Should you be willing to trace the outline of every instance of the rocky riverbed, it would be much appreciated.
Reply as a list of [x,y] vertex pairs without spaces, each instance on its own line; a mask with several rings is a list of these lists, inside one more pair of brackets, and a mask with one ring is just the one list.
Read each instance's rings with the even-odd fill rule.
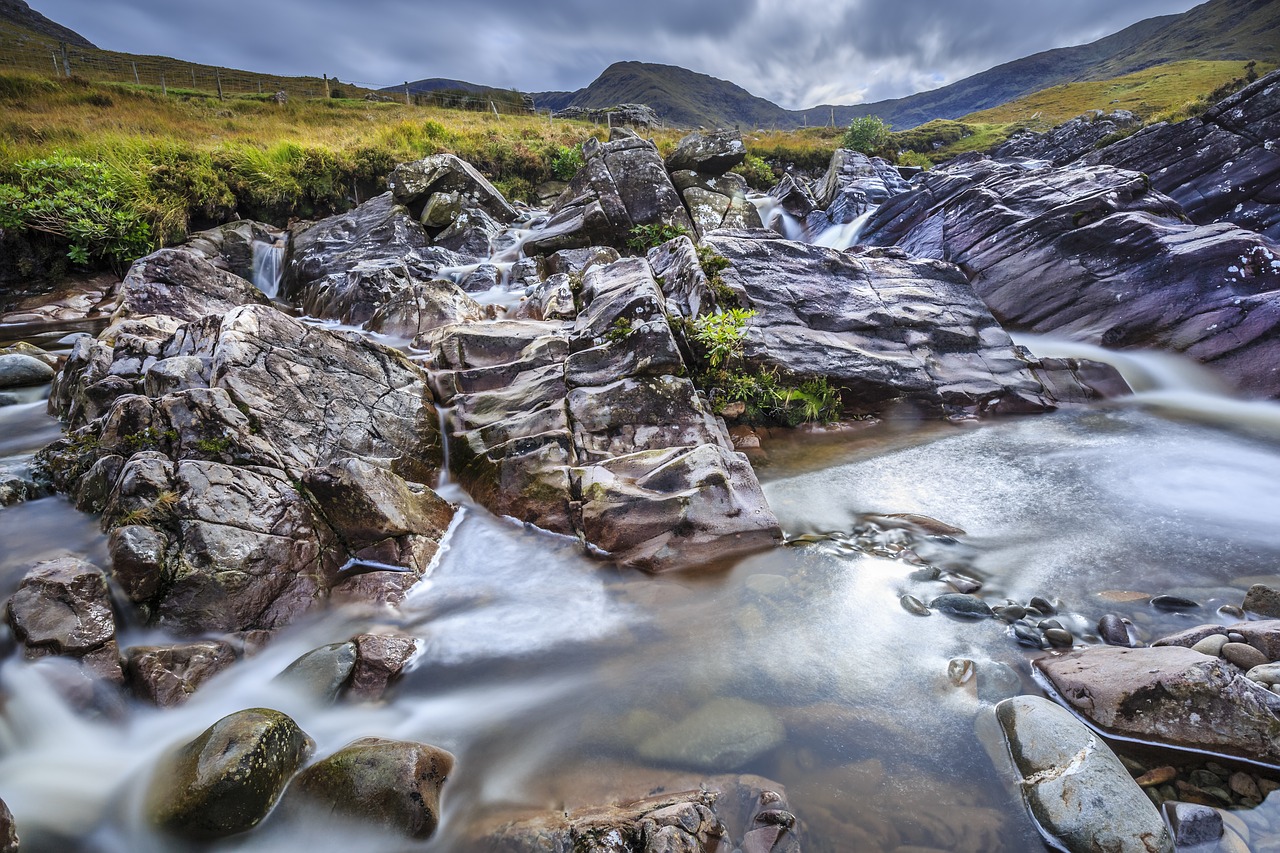
[[[584,148],[585,166],[546,212],[511,204],[470,165],[447,154],[397,167],[386,193],[332,219],[288,229],[236,222],[138,260],[119,284],[96,282],[9,315],[0,366],[0,582],[6,617],[0,653],[0,848],[29,850],[364,849],[809,851],[816,850],[1280,850],[1280,541],[1276,534],[1280,412],[1274,403],[1207,393],[1149,354],[1036,356],[1009,331],[1062,332],[1088,344],[1160,346],[1201,360],[1238,391],[1274,398],[1276,282],[1268,217],[1202,223],[1138,171],[1071,158],[1072,128],[998,159],[969,158],[905,181],[889,164],[841,150],[820,182],[788,177],[766,198],[752,198],[730,169],[746,152],[734,133],[692,134],[665,162],[648,140],[617,128]],[[1203,122],[1228,122],[1254,170],[1280,93],[1274,74],[1178,133],[1220,144]]]

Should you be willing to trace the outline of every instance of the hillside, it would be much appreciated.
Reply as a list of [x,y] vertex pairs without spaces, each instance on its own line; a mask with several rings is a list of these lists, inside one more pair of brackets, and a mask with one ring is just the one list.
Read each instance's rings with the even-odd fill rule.
[[0,0],[0,21],[5,21],[31,32],[58,42],[66,42],[70,45],[89,48],[96,48],[94,44],[76,32],[52,21],[30,7],[24,0]]
[[952,119],[997,106],[1069,82],[1106,80],[1164,63],[1191,60],[1217,61],[1254,59],[1266,63],[1280,63],[1280,3],[1270,0],[1212,0],[1183,14],[1150,18],[1090,44],[1049,50],[1006,63],[938,89],[901,98],[857,105],[820,105],[804,110],[788,111],[727,81],[677,67],[637,62],[614,63],[586,88],[573,92],[546,92],[533,95],[539,106],[561,109],[567,106],[604,107],[626,102],[646,103],[669,123],[680,126],[725,126],[793,128],[808,124],[846,125],[856,116],[876,114],[898,129],[907,129],[937,118]]

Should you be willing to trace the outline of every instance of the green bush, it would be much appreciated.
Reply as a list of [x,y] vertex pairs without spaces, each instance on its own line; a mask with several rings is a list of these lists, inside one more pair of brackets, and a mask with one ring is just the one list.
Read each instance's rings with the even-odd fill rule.
[[584,164],[584,160],[580,148],[575,146],[558,145],[552,152],[549,163],[549,170],[554,179],[562,181],[571,181]]
[[891,127],[877,116],[870,115],[854,118],[841,140],[841,147],[860,152],[869,156],[880,155],[889,148],[891,140]]
[[756,315],[756,311],[739,308],[731,308],[719,314],[705,314],[694,320],[691,327],[692,339],[698,346],[703,357],[713,369],[742,356],[747,322]]
[[734,167],[732,171],[743,176],[746,180],[749,187],[756,190],[764,191],[772,187],[777,181],[772,168],[764,159],[749,152],[742,163]]
[[24,229],[53,236],[67,244],[67,257],[75,264],[85,266],[100,260],[119,270],[154,247],[155,239],[151,226],[135,207],[130,177],[106,164],[55,153],[49,157],[16,163],[0,179],[0,229]]

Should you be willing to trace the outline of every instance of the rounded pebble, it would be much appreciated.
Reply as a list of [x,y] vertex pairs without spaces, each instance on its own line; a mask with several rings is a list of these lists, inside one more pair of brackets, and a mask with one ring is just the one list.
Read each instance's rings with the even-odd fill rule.
[[1019,605],[1014,604],[994,606],[992,611],[1002,619],[1007,622],[1011,623],[1023,618],[1026,614],[1025,609]]
[[1035,596],[1030,599],[1029,605],[1038,610],[1044,614],[1055,614],[1057,611],[1057,607],[1045,598],[1040,596]]
[[1241,633],[1232,631],[1226,634],[1229,642],[1236,643],[1246,643],[1246,637]]
[[986,618],[994,615],[990,607],[981,599],[975,596],[957,593],[938,596],[929,603],[930,608],[938,610],[949,615],[968,618]]
[[1127,647],[1131,645],[1127,627],[1122,618],[1115,614],[1107,614],[1099,619],[1097,626],[1098,633],[1104,643],[1110,645]]
[[912,572],[907,576],[912,580],[920,582],[933,581],[937,580],[941,577],[941,572],[936,566],[928,566]]
[[1270,662],[1265,654],[1249,645],[1243,643],[1229,642],[1221,648],[1221,656],[1242,669],[1247,671]]
[[962,575],[948,574],[940,578],[947,583],[959,593],[968,594],[976,592],[982,588],[982,583]]
[[1223,634],[1214,634],[1202,639],[1191,646],[1192,649],[1203,654],[1216,657],[1221,655],[1223,646],[1229,642],[1228,636]]
[[1064,627],[1060,621],[1056,619],[1045,619],[1039,622],[1037,627],[1045,631],[1052,630],[1063,630]]
[[1243,609],[1234,605],[1223,605],[1218,608],[1217,612],[1222,615],[1225,616],[1238,619],[1243,619],[1245,615]]
[[1187,598],[1171,595],[1160,595],[1151,599],[1150,604],[1157,609],[1175,611],[1194,609],[1201,607],[1199,603]]
[[1053,628],[1045,630],[1045,637],[1054,647],[1069,647],[1073,644],[1074,638],[1070,632],[1060,628]]
[[1015,636],[1020,644],[1038,648],[1041,646],[1042,636],[1038,629],[1024,622],[1015,622],[1012,627]]
[[948,662],[948,677],[952,684],[957,687],[961,686],[967,682],[973,677],[975,669],[973,660],[958,658]]
[[913,615],[920,616],[927,616],[931,615],[931,611],[924,604],[921,600],[907,593],[900,598],[900,603],[904,610]]

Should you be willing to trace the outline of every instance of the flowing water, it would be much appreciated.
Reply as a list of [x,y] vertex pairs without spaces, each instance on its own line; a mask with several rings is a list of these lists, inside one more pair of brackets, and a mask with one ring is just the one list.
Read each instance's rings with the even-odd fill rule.
[[278,297],[282,277],[285,248],[283,242],[254,241],[252,245],[252,279],[255,286],[269,298],[274,300]]
[[[755,773],[782,784],[803,827],[805,851],[891,851],[904,846],[971,852],[1041,850],[1039,835],[975,732],[975,722],[994,699],[1038,689],[1030,677],[1029,659],[1002,622],[911,616],[897,602],[907,592],[925,600],[950,590],[938,581],[912,579],[920,560],[980,581],[986,598],[1060,597],[1068,625],[1085,639],[1105,611],[1129,617],[1143,639],[1210,620],[1260,578],[1280,583],[1280,406],[1230,399],[1182,362],[1130,352],[1122,363],[1141,392],[1130,399],[1047,415],[965,425],[888,421],[853,432],[820,431],[773,440],[759,474],[791,542],[724,571],[651,577],[588,560],[575,542],[494,517],[448,482],[441,489],[462,506],[429,573],[393,619],[336,611],[287,630],[269,648],[212,679],[183,707],[160,711],[134,704],[98,718],[74,713],[51,686],[55,662],[27,663],[10,651],[0,669],[0,794],[13,810],[27,850],[162,851],[176,848],[146,829],[138,795],[157,756],[231,712],[261,705],[289,713],[315,739],[319,756],[370,735],[430,742],[454,753],[458,764],[444,791],[441,828],[422,850],[463,850],[470,838],[515,817],[636,797],[719,774]],[[419,654],[385,703],[321,706],[272,680],[297,655],[366,630],[389,627],[419,638]],[[54,496],[0,510],[0,596],[8,596],[31,563],[69,553],[106,565],[104,540],[93,519]],[[257,851],[404,850],[404,843],[354,827],[349,837],[270,819],[261,828],[212,849]],[[0,409],[0,458],[22,460],[60,433],[39,400]],[[929,516],[965,531],[948,537],[885,519],[896,512]],[[1161,592],[1189,596],[1203,605],[1193,614],[1160,613],[1146,599]],[[1280,825],[1280,810],[1269,803],[1249,814],[1257,837]],[[958,687],[948,677],[948,663],[957,657],[976,661],[977,677]],[[120,646],[165,641],[156,632],[128,626]],[[1061,343],[1029,338],[1022,342],[1045,354]]]

